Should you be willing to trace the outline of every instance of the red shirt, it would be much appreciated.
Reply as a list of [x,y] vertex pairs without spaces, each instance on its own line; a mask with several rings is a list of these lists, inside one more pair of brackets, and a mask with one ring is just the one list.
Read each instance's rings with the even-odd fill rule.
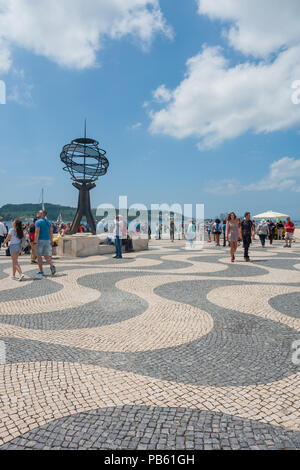
[[294,231],[295,224],[294,223],[290,221],[291,222],[289,222],[285,224],[286,232],[291,233],[295,232]]

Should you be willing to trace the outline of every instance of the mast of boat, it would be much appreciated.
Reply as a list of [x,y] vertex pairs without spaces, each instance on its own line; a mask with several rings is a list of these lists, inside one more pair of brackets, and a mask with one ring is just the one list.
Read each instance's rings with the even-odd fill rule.
[[44,196],[44,190],[42,187],[42,210],[45,211]]

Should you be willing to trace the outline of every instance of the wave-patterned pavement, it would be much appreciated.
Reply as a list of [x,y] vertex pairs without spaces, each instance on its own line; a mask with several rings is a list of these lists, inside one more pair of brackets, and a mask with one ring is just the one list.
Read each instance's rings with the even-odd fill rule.
[[292,343],[300,339],[300,251],[297,244],[286,250],[279,241],[263,250],[256,241],[252,247],[252,263],[244,263],[241,247],[235,264],[230,263],[228,248],[205,245],[202,251],[186,251],[183,241],[172,242],[151,240],[149,252],[125,254],[123,260],[114,260],[108,256],[79,259],[56,259],[57,275],[38,279],[28,257],[20,258],[26,277],[22,283],[11,280],[9,260],[0,253],[0,342],[6,356],[0,368],[0,449],[283,449],[300,449],[300,367],[292,362]]

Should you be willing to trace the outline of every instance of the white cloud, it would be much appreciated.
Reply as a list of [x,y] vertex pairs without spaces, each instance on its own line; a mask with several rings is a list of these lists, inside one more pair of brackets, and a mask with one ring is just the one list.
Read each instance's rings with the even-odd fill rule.
[[129,128],[133,130],[140,128],[142,125],[142,123],[141,122],[138,122],[134,124]]
[[266,191],[270,190],[300,192],[300,159],[296,159],[288,157],[285,157],[272,163],[270,166],[268,174],[256,183],[246,184],[241,184],[237,179],[225,179],[217,181],[215,180],[207,183],[205,190],[206,192],[224,194],[233,194],[245,191]]
[[172,96],[171,92],[167,89],[165,85],[162,85],[157,88],[157,89],[153,91],[153,96],[156,102],[165,103],[170,101],[172,97]]
[[166,22],[160,9],[158,0],[88,0],[50,0],[0,0],[0,70],[7,70],[11,64],[10,49],[15,46],[24,48],[64,66],[82,69],[96,65],[96,53],[103,45],[103,41],[107,38],[118,39],[129,35],[137,39],[143,47],[149,46],[155,34],[162,33],[171,38],[172,32]]
[[8,72],[8,71],[10,68],[12,63],[11,56],[9,49],[5,41],[1,40],[1,32],[0,34],[0,73],[2,74]]
[[246,62],[232,67],[223,55],[220,48],[204,47],[202,52],[187,61],[187,71],[184,79],[175,90],[165,89],[166,94],[170,94],[171,100],[163,109],[150,113],[151,119],[150,131],[155,134],[166,134],[180,139],[188,137],[200,138],[199,148],[212,148],[226,140],[235,138],[248,131],[259,133],[276,131],[289,128],[300,122],[300,106],[292,104],[292,84],[300,75],[300,46],[296,46],[280,53],[275,61],[255,63]]
[[33,85],[30,85],[24,82],[20,82],[18,85],[14,85],[10,88],[8,92],[7,101],[12,101],[18,104],[23,105],[28,105],[32,104],[32,94],[31,92],[33,88]]
[[300,30],[299,26],[300,10],[300,4],[299,0],[254,0],[197,0],[200,14],[208,15],[213,20],[218,19],[232,24],[224,28],[224,33],[233,47],[246,54],[251,54],[255,56],[262,57],[278,50],[283,47],[290,47],[300,43]]
[[56,180],[52,177],[46,176],[27,176],[26,178],[20,177],[20,186],[29,187],[31,186],[48,187],[52,186]]
[[296,159],[287,157],[281,159],[272,163],[270,166],[269,174],[264,178],[255,184],[248,185],[247,190],[262,190],[260,191],[271,189],[283,190],[287,190],[299,192],[300,190],[300,159]]
[[204,188],[204,191],[209,193],[216,194],[235,194],[242,191],[240,182],[239,181],[233,178],[229,179],[231,178],[226,179],[227,178],[220,180],[212,180],[207,182]]

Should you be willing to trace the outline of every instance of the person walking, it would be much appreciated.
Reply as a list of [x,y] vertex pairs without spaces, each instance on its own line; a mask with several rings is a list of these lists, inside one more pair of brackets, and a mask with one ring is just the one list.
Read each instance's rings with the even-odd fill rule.
[[291,248],[291,245],[293,240],[293,236],[295,229],[295,224],[291,221],[290,217],[287,217],[287,222],[285,225],[285,231],[286,229],[285,238],[285,243],[286,241],[285,247],[287,247]]
[[174,242],[175,232],[175,227],[174,220],[171,220],[170,223],[170,236],[171,242]]
[[271,246],[273,243],[273,239],[274,241],[276,226],[275,224],[271,219],[268,223],[269,232],[269,236],[270,244]]
[[223,220],[222,228],[223,238],[223,246],[226,247],[226,220]]
[[211,243],[211,235],[213,222],[211,221],[213,220],[209,220],[207,224],[208,241],[208,243]]
[[281,220],[278,220],[277,225],[276,223],[278,238],[278,240],[282,240],[283,236],[283,231],[284,225]]
[[231,262],[234,263],[235,259],[235,253],[237,249],[239,238],[240,240],[240,226],[236,216],[234,212],[231,212],[228,217],[228,219],[226,225],[226,239],[230,244],[230,246]]
[[250,262],[249,252],[249,248],[252,242],[252,230],[253,224],[251,220],[251,216],[250,212],[246,212],[244,218],[244,219],[241,223],[241,231],[240,236],[243,241],[244,253],[244,258],[246,262]]
[[37,218],[34,218],[32,223],[29,228],[29,235],[31,250],[31,264],[36,264],[36,254],[35,235],[35,224],[37,220]]
[[218,219],[216,219],[212,227],[212,231],[214,235],[214,239],[216,246],[220,246],[220,236],[222,232],[221,223],[222,222]]
[[260,239],[262,247],[265,248],[265,243],[266,239],[269,234],[269,230],[267,221],[264,218],[259,224],[257,229],[257,233]]
[[255,240],[256,240],[256,223],[253,219],[252,224],[252,239]]
[[52,261],[53,232],[52,224],[48,220],[46,217],[47,213],[42,209],[37,215],[37,220],[35,224],[35,240],[37,259],[39,268],[38,275],[44,276],[43,265],[43,256],[47,262],[50,266],[50,270],[53,277],[56,273],[56,269]]
[[196,236],[195,225],[193,220],[192,218],[189,222],[186,233],[186,238],[189,242],[190,244],[190,248],[193,248],[194,244],[194,241]]
[[0,250],[1,248],[1,247],[7,235],[6,227],[5,226],[2,221],[3,219],[4,218],[0,217]]
[[115,245],[116,251],[116,255],[113,257],[117,259],[122,259],[122,246],[121,241],[123,237],[124,228],[124,224],[121,216],[117,215],[115,219],[114,234]]
[[231,262],[235,262],[235,253],[237,249],[239,238],[240,240],[240,226],[235,213],[231,212],[228,217],[227,223],[226,226],[226,239],[230,243],[231,253]]
[[[22,220],[17,219],[12,222],[12,227],[3,243],[5,245],[10,241],[10,252],[12,263],[12,279],[22,281],[24,277],[24,275],[18,262],[18,258],[21,252],[22,248],[22,240],[24,239],[24,235],[23,231]],[[19,276],[20,277],[16,277],[16,272],[18,272]]]

